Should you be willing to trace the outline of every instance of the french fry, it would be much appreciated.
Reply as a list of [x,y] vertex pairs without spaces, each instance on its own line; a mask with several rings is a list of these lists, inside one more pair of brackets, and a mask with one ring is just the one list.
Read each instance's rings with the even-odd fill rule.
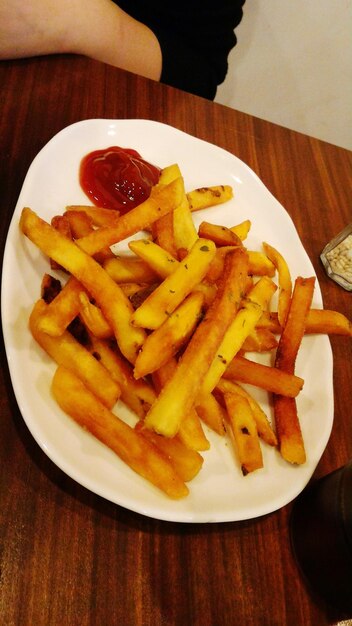
[[132,305],[119,287],[96,261],[84,252],[73,242],[53,229],[50,225],[40,218],[30,208],[24,208],[21,215],[20,224],[23,233],[46,254],[64,267],[79,280],[99,305],[104,316],[112,328],[121,351],[128,360],[134,362],[140,347],[144,343],[145,335],[143,329],[133,327],[130,322],[133,311]]
[[186,342],[189,338],[200,318],[204,297],[200,292],[194,292],[189,295],[181,304],[164,322],[160,327],[148,335],[136,359],[134,370],[134,375],[136,379],[140,378],[155,371],[170,360]]
[[86,235],[93,231],[93,221],[86,212],[82,211],[69,211],[64,214],[64,218],[68,221],[73,238],[75,239]]
[[227,185],[219,185],[217,186],[203,187],[191,191],[187,193],[187,197],[190,209],[192,212],[218,205],[228,201],[233,197],[233,190],[231,186]]
[[242,472],[244,476],[254,471],[263,467],[263,459],[256,425],[249,402],[244,396],[230,392],[224,392],[224,398],[227,409],[228,419],[230,426],[230,431],[233,436],[233,440],[237,451]]
[[166,456],[177,473],[183,481],[187,482],[193,479],[199,472],[203,464],[203,457],[196,451],[185,446],[180,439],[176,437],[172,438],[165,438],[144,427],[143,421],[139,421],[134,428],[155,445]]
[[145,380],[135,380],[132,367],[114,348],[111,344],[90,334],[90,345],[87,347],[90,351],[108,371],[113,379],[117,382],[121,390],[121,399],[126,406],[139,417],[143,418],[149,408],[156,398],[156,393],[153,387]]
[[304,278],[298,277],[295,281],[294,289],[291,303],[285,325],[282,332],[276,354],[275,366],[284,371],[293,374],[295,369],[295,363],[297,355],[305,330],[306,320],[312,299],[314,290],[315,278]]
[[68,219],[65,215],[55,215],[51,220],[51,226],[57,231],[63,235],[70,239],[72,239],[72,233],[70,223]]
[[311,309],[308,311],[305,328],[305,334],[319,333],[326,334],[332,334],[343,335],[352,337],[352,322],[340,312],[326,309]]
[[187,256],[178,266],[176,270],[159,285],[132,315],[132,324],[136,326],[151,329],[157,329],[177,307],[191,291],[204,277],[211,261],[215,254],[215,246],[212,242],[199,238],[196,242]]
[[286,396],[274,395],[273,400],[276,431],[279,442],[279,449],[283,458],[290,463],[299,465],[306,463],[306,452],[298,416],[297,409],[296,399]]
[[[177,209],[174,206],[174,210],[161,217],[154,222],[152,226],[152,233],[154,241],[162,248],[174,257],[177,257],[177,248],[174,235],[174,211]],[[179,167],[175,164],[173,164],[163,169],[160,175],[159,181],[159,185],[166,185],[180,177]],[[183,188],[182,199],[184,196],[184,184]]]
[[251,227],[251,221],[248,219],[232,227],[230,227],[230,230],[236,234],[241,240],[242,241],[244,241],[247,237]]
[[216,285],[210,284],[205,279],[193,288],[192,293],[198,293],[198,292],[202,294],[204,299],[204,309],[208,309],[214,300],[217,292],[217,288]]
[[129,242],[129,248],[139,257],[147,263],[158,276],[164,279],[175,271],[179,264],[179,261],[156,243],[148,239],[143,239],[141,240],[134,240]]
[[265,276],[274,277],[275,273],[275,266],[272,262],[268,257],[268,256],[258,251],[248,250],[249,268],[249,274],[256,276]]
[[[352,322],[344,315],[337,311],[325,309],[310,309],[307,315],[305,327],[305,334],[322,334],[352,336]],[[263,312],[263,313],[257,325],[257,329],[266,329],[276,334],[281,334],[282,328],[278,321],[278,317],[277,312]]]
[[177,255],[177,251],[175,243],[173,227],[173,211],[169,212],[153,222],[151,231],[153,238],[155,242],[169,254],[174,257],[178,256]]
[[[192,408],[183,418],[176,436],[187,447],[193,450],[200,451],[208,450],[210,446],[209,442],[205,434],[197,412]],[[177,361],[173,358],[160,368],[160,369],[153,373],[153,381],[159,394],[161,390],[172,377],[177,369]]]
[[215,387],[229,364],[237,353],[241,348],[246,338],[254,329],[263,309],[267,306],[272,296],[276,289],[276,285],[267,277],[262,277],[251,290],[246,298],[241,302],[241,306],[236,315],[224,334],[222,341],[214,358],[206,374],[202,383],[202,393],[210,393]]
[[278,319],[281,326],[284,326],[290,304],[292,289],[292,282],[289,268],[285,259],[278,250],[264,242],[263,247],[266,254],[275,266],[278,272],[279,295],[278,302]]
[[60,407],[82,427],[114,452],[131,468],[165,493],[172,498],[178,499],[188,495],[189,490],[167,459],[152,443],[114,414],[90,391],[74,373],[61,366],[57,369],[52,382],[52,391]]
[[120,396],[121,392],[120,386],[114,381],[108,372],[92,355],[88,350],[84,347],[66,330],[60,337],[53,337],[39,330],[38,325],[41,315],[47,306],[42,299],[36,302],[31,313],[29,322],[30,330],[34,338],[44,351],[57,363],[64,366],[73,371],[83,380],[86,385],[100,400],[105,405],[109,408],[112,408]]
[[[93,221],[87,213],[83,211],[66,211],[64,215],[70,226],[72,237],[75,240],[87,236],[95,230],[94,228]],[[105,247],[96,254],[93,257],[101,264],[107,259],[114,257],[113,253],[109,247]],[[113,222],[114,225],[117,222]]]
[[120,215],[119,211],[115,210],[108,209],[103,207],[90,206],[84,205],[70,205],[66,207],[66,212],[84,212],[90,219],[95,226],[114,226]]
[[58,336],[62,335],[69,325],[78,314],[80,310],[80,301],[79,297],[81,293],[85,291],[81,283],[75,278],[71,276],[56,297],[43,309],[42,313],[38,318],[37,324],[39,330],[53,336]]
[[210,363],[212,362],[224,335],[238,307],[243,283],[246,275],[247,261],[246,254],[243,248],[236,248],[227,257],[223,281],[215,299],[202,321],[198,326],[180,360],[174,374],[161,391],[158,397],[147,414],[145,420],[146,426],[165,436],[171,437],[176,434],[184,417],[192,408],[199,392]]
[[208,394],[200,394],[197,398],[195,402],[196,411],[203,422],[216,433],[221,436],[225,436],[225,414],[223,408],[211,392]]
[[224,226],[213,224],[203,221],[200,225],[198,231],[199,237],[207,239],[212,241],[218,246],[242,246],[242,242],[235,232],[228,228]]
[[[275,267],[268,257],[262,253],[247,250],[248,260],[248,274],[256,276],[265,276],[273,277],[275,274]],[[217,248],[215,256],[210,266],[206,277],[209,282],[216,282],[221,277],[223,270],[224,260],[228,251],[230,250],[232,246],[223,246],[218,248]]]
[[103,339],[108,339],[114,336],[113,330],[106,320],[101,311],[97,306],[90,302],[87,294],[82,291],[79,295],[79,300],[80,306],[79,311],[80,317],[90,333],[91,333],[98,338]]
[[[67,218],[63,215],[55,215],[51,220],[51,226],[62,235],[72,240],[72,234],[70,224]],[[51,269],[56,270],[60,270],[65,269],[51,257],[50,262]]]
[[241,356],[236,355],[226,368],[223,377],[234,381],[249,384],[271,392],[291,397],[296,397],[302,389],[304,384],[304,380],[296,375],[290,374],[279,369],[255,362]]
[[[295,282],[292,298],[285,325],[282,332],[276,354],[275,366],[279,369],[291,374],[294,374],[296,358],[304,333],[306,318],[311,304],[314,288],[315,278],[305,278],[298,277]],[[306,459],[306,454],[297,411],[295,399],[288,399],[283,396],[274,394],[273,401],[275,421],[280,453],[284,459],[291,463],[300,464],[304,463]]]
[[134,309],[138,307],[145,297],[157,286],[152,284],[137,283],[131,282],[133,283],[122,283],[119,285],[124,294],[126,295],[132,304]]
[[268,330],[274,334],[281,335],[282,328],[278,320],[277,311],[263,311],[263,312],[256,326],[257,329],[263,329]]
[[182,202],[183,186],[183,180],[177,179],[165,186],[158,185],[152,188],[149,198],[139,205],[120,217],[117,221],[115,225],[100,228],[85,237],[81,238],[76,241],[81,249],[91,256],[94,255],[104,248],[120,242],[142,230],[148,229],[156,220],[170,212]]
[[247,399],[253,415],[259,436],[270,446],[277,446],[277,437],[266,415],[256,400],[242,387],[236,383],[222,378],[215,389],[218,390],[224,395],[226,393],[235,393]]
[[[178,250],[182,248],[188,251],[191,249],[198,237],[197,231],[195,227],[189,206],[188,199],[184,190],[181,203],[176,207],[171,215],[172,219],[173,247],[176,255]],[[178,164],[174,164],[163,170],[159,182],[166,184],[182,176]],[[165,248],[170,252],[172,252],[171,248]]]
[[275,336],[270,330],[262,328],[255,328],[246,338],[241,348],[243,352],[257,352],[259,353],[264,352],[271,351],[277,347],[278,341]]
[[152,270],[150,266],[141,259],[132,257],[123,256],[115,257],[106,260],[103,264],[104,268],[114,281],[120,284],[125,283],[137,282],[138,283],[155,283],[158,279],[156,273]]
[[199,416],[195,410],[196,409],[191,409],[184,417],[178,431],[177,435],[176,435],[185,446],[190,449],[201,452],[209,449],[210,445],[209,441],[203,429]]

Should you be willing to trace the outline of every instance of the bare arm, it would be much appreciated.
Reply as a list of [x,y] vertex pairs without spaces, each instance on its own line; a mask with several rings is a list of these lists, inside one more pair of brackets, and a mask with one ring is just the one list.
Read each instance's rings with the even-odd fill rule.
[[21,0],[0,0],[0,59],[18,58],[57,53],[70,53],[81,54],[98,60],[156,80],[160,79],[162,60],[160,47],[157,38],[149,28],[129,16],[110,0],[59,0],[32,0],[28,2]]

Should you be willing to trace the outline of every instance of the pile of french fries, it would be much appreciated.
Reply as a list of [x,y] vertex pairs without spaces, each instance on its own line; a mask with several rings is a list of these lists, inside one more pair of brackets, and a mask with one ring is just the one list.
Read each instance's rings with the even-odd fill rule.
[[[180,168],[175,164],[163,169],[160,179],[147,200],[124,215],[94,206],[69,206],[49,224],[29,208],[22,209],[20,229],[50,260],[51,268],[59,271],[60,281],[48,272],[43,277],[40,298],[34,305],[29,322],[31,333],[40,346],[58,364],[52,383],[52,393],[62,410],[112,450],[136,472],[172,498],[182,498],[190,492],[187,484],[201,469],[209,445],[208,428],[233,443],[235,457],[245,475],[263,467],[262,445],[276,449],[288,463],[305,463],[306,453],[295,401],[305,382],[295,370],[296,357],[305,333],[334,333],[352,337],[351,322],[339,312],[311,309],[315,277],[297,277],[293,282],[285,257],[266,242],[261,252],[247,249],[245,242],[252,223],[248,220],[229,228],[204,221],[196,230],[192,212],[227,201],[232,197],[232,187],[220,185],[186,192]],[[273,424],[248,389],[254,385],[273,395]],[[271,368],[248,358],[247,353],[273,351],[275,364]],[[119,418],[119,400],[135,415],[135,426]],[[118,244],[128,239],[129,253],[120,253]],[[277,305],[273,311],[273,296],[276,292]]]

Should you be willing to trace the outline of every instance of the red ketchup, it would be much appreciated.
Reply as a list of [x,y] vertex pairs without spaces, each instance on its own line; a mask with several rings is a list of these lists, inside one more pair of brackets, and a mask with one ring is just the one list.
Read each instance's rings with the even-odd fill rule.
[[126,213],[149,197],[152,186],[158,183],[160,175],[160,169],[144,160],[135,150],[113,146],[108,148],[91,152],[82,159],[80,167],[80,185],[93,204],[110,209],[119,210],[121,214]]

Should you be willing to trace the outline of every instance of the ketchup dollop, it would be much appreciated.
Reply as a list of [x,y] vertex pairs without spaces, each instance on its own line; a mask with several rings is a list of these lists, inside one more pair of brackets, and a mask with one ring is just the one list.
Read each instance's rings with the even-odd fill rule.
[[158,183],[160,175],[160,168],[144,160],[136,150],[113,146],[108,148],[91,152],[82,159],[80,166],[80,185],[93,204],[110,209],[119,210],[121,214],[126,213],[149,197],[152,186]]

